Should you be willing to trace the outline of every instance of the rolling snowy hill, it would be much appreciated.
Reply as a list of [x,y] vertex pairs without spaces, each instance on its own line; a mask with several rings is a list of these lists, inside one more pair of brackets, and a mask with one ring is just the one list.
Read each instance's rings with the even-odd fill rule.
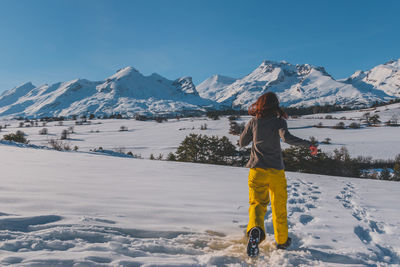
[[80,152],[64,152],[0,145],[0,164],[2,182],[0,188],[0,265],[23,266],[399,266],[400,211],[397,203],[400,183],[383,181],[344,178],[287,172],[289,234],[294,242],[287,252],[275,250],[270,210],[265,218],[268,237],[262,245],[259,259],[251,261],[246,257],[244,232],[247,222],[248,193],[247,182],[248,169],[231,167],[110,157]]
[[[382,90],[382,88],[355,86],[350,83],[336,80],[326,72],[323,67],[316,67],[308,64],[300,65],[293,65],[284,61],[278,62],[268,61],[264,61],[261,65],[248,75],[231,83],[224,83],[212,82],[219,76],[214,76],[208,79],[201,84],[201,90],[203,95],[210,96],[219,103],[230,106],[237,107],[246,108],[258,98],[263,93],[270,91],[277,93],[283,106],[306,106],[332,104],[336,104],[355,107],[356,106],[365,106],[378,101],[386,101],[393,98],[394,94],[390,94],[389,90]],[[386,85],[392,89],[394,83]]]
[[140,114],[162,114],[181,113],[187,111],[204,111],[206,107],[212,107],[217,103],[200,97],[190,77],[185,77],[172,81],[157,74],[145,76],[132,67],[127,67],[120,70],[115,74],[103,81],[95,82],[82,79],[78,79],[66,82],[34,87],[30,82],[6,92],[0,96],[0,116],[19,116],[28,117],[61,116],[88,114],[92,113],[98,115],[125,114],[129,115]]

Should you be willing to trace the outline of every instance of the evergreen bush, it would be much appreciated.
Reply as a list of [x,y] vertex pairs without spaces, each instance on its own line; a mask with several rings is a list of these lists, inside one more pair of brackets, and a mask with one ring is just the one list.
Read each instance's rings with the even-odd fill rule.
[[3,136],[3,140],[16,142],[18,143],[22,143],[27,144],[29,142],[25,137],[25,133],[21,131],[18,130],[16,133],[13,133],[7,134]]

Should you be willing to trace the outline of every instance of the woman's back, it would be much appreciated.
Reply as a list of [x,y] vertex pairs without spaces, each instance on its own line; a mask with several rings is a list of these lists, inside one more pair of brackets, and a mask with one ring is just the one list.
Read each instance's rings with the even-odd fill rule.
[[280,139],[291,145],[299,145],[310,146],[310,142],[296,137],[290,134],[287,128],[286,120],[274,116],[270,116],[265,118],[258,118],[254,117],[249,121],[240,137],[239,144],[242,147],[248,145],[251,141],[253,142],[252,146],[250,159],[246,167],[250,168],[254,168],[258,167],[263,168],[272,168],[280,170],[284,168],[280,143]]

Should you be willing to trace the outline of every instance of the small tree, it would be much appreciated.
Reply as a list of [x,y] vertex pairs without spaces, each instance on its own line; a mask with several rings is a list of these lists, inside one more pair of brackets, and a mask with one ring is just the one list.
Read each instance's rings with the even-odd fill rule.
[[125,126],[121,126],[119,131],[128,131],[128,128]]
[[65,129],[64,129],[61,134],[61,138],[59,139],[63,140],[68,139],[69,135],[69,131]]
[[396,181],[400,181],[400,163],[395,163],[393,170],[394,172],[392,178],[392,180]]
[[383,168],[379,176],[379,179],[382,180],[390,180],[391,178],[391,174],[389,169],[387,168]]
[[46,128],[42,128],[39,132],[40,135],[47,135],[48,133],[48,129]]
[[375,126],[382,121],[379,120],[380,116],[376,114],[374,115],[369,118],[369,122],[373,124]]
[[393,173],[392,180],[396,181],[400,181],[400,154],[398,155],[397,155],[395,159],[395,163],[393,169]]
[[398,124],[398,115],[396,114],[392,114],[394,115],[390,118],[392,119],[390,120],[392,125],[397,126]]
[[309,138],[312,145],[316,145],[318,142],[318,141],[314,136],[310,136]]
[[155,160],[155,158],[153,154],[150,154],[149,160],[150,159],[151,160]]
[[234,121],[240,118],[240,115],[234,116],[236,115],[230,115],[228,118],[229,121]]
[[355,129],[359,129],[360,128],[360,124],[355,122],[352,122],[349,126],[349,128]]
[[236,121],[230,121],[230,126],[229,133],[233,135],[240,135],[243,131],[245,127],[245,123],[238,124]]
[[321,142],[325,144],[330,144],[331,138],[328,137],[324,139],[325,140]]
[[362,116],[362,120],[363,118],[368,125],[369,125],[370,121],[370,114],[368,111],[366,114],[365,112]]
[[214,111],[210,111],[206,113],[207,117],[213,120],[219,120],[220,118],[218,112]]
[[344,122],[340,122],[338,123],[332,128],[337,129],[345,129],[345,125]]
[[159,123],[162,123],[163,121],[167,121],[167,118],[160,116],[158,116],[154,118],[155,121]]
[[170,161],[176,161],[176,157],[174,153],[170,152],[167,156],[167,160]]

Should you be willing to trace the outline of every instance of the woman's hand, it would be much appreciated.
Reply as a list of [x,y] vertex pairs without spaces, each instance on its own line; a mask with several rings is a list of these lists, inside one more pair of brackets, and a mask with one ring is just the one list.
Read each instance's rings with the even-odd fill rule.
[[317,146],[313,145],[312,145],[308,148],[310,148],[310,151],[311,155],[315,156],[316,154],[317,156],[318,150]]

